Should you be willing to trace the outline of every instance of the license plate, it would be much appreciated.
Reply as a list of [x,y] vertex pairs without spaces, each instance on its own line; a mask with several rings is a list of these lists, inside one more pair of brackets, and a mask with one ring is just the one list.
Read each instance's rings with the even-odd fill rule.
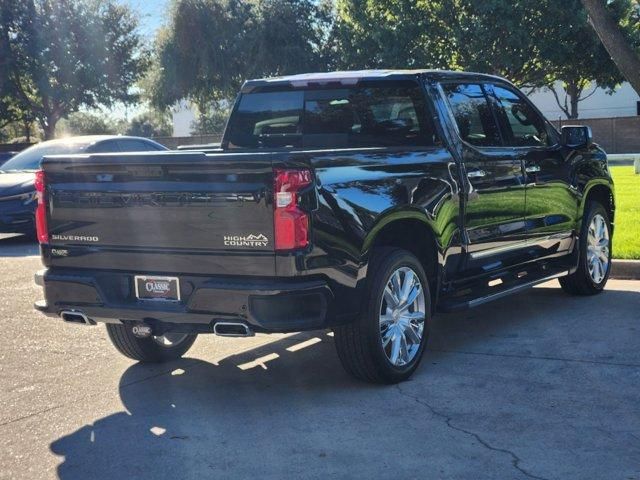
[[179,279],[175,277],[147,276],[135,276],[135,291],[137,299],[146,300],[157,300],[180,301],[180,296]]

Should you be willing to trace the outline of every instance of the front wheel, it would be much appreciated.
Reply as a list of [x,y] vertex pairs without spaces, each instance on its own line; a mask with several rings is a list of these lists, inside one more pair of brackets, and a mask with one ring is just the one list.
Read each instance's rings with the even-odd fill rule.
[[579,262],[577,270],[573,274],[559,279],[560,284],[565,292],[575,295],[594,295],[600,293],[604,288],[608,280],[611,268],[611,228],[609,216],[603,206],[597,202],[592,202],[587,205],[579,241]]
[[161,336],[151,336],[144,338],[137,337],[133,332],[131,325],[123,324],[106,324],[107,330],[110,340],[119,352],[132,359],[142,362],[163,362],[177,359],[183,356],[193,344],[197,338],[197,334],[190,334],[174,333],[168,332]]
[[376,251],[372,259],[368,276],[366,299],[363,311],[357,320],[350,324],[338,327],[334,330],[337,352],[345,370],[358,379],[374,383],[398,383],[410,377],[417,367],[423,354],[428,337],[428,322],[430,315],[430,293],[427,278],[420,261],[408,251],[400,249],[383,248]]

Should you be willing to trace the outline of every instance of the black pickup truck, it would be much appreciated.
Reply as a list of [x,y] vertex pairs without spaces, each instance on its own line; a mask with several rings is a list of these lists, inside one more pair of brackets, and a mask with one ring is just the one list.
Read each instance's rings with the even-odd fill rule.
[[55,156],[45,158],[37,175],[37,225],[44,269],[35,276],[45,293],[35,309],[68,322],[92,325],[103,321],[117,350],[138,361],[163,361],[183,356],[200,333],[235,336],[332,328],[339,357],[347,371],[363,380],[386,383],[403,381],[415,370],[425,350],[432,313],[476,306],[556,277],[569,294],[590,295],[602,292],[610,271],[614,208],[613,186],[604,151],[593,143],[589,128],[570,125],[559,133],[516,87],[501,78],[479,74],[438,71],[362,71],[303,75],[246,81],[232,111],[221,145],[210,150],[154,153]]

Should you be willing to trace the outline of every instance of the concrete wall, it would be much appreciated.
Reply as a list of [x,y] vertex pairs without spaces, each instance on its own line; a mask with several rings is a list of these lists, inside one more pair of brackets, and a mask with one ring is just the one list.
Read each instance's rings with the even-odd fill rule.
[[609,153],[615,154],[620,153],[640,153],[640,116],[635,116],[631,117],[580,119],[572,121],[552,122],[558,127],[562,125],[587,125],[591,127],[594,136],[594,140],[604,148]]

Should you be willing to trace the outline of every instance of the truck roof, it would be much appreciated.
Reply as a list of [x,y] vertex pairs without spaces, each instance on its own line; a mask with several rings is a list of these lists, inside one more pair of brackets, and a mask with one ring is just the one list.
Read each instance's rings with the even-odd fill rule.
[[321,84],[334,83],[340,83],[346,85],[353,85],[361,81],[388,79],[413,79],[417,77],[424,77],[434,80],[441,80],[449,78],[479,78],[495,80],[505,80],[501,78],[486,74],[459,71],[424,69],[405,70],[399,69],[378,69],[376,70],[363,70],[308,73],[259,79],[248,80],[243,86],[242,91],[246,93],[258,87],[282,84],[298,87],[305,87],[313,83]]

